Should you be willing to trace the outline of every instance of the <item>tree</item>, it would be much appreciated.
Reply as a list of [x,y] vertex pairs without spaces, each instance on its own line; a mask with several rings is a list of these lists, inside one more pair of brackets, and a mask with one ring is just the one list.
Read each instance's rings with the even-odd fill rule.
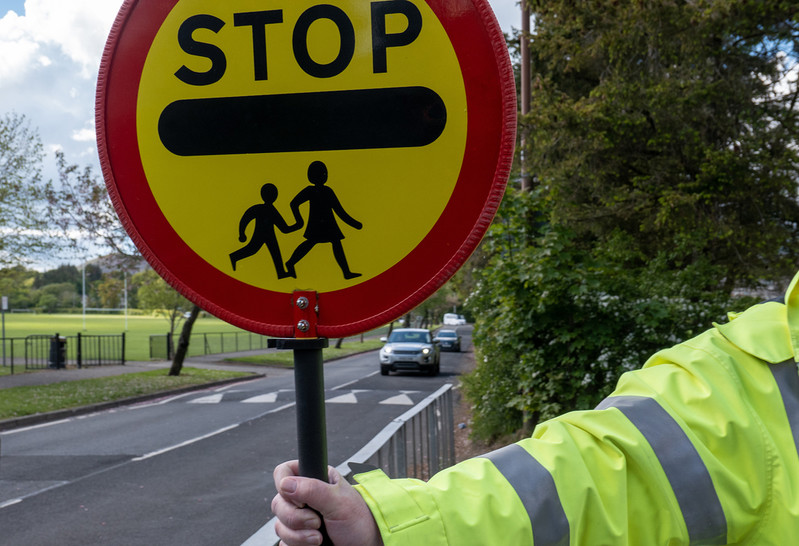
[[140,307],[154,312],[158,315],[165,317],[169,324],[169,333],[170,337],[174,335],[176,327],[182,319],[185,313],[191,309],[192,304],[169,285],[152,269],[134,275],[133,282],[139,286],[137,293]]
[[37,277],[37,273],[20,265],[9,268],[0,269],[0,295],[8,297],[9,305],[9,309],[27,309],[33,305],[31,294],[31,290]]
[[36,307],[40,308],[47,313],[52,313],[60,309],[75,307],[79,300],[78,293],[72,283],[65,282],[45,285],[34,292],[33,296],[36,300]]
[[532,113],[525,122],[533,139],[525,153],[552,201],[552,220],[573,229],[580,242],[588,246],[598,241],[610,241],[633,268],[657,262],[665,272],[701,264],[713,265],[717,273],[705,280],[707,289],[716,289],[719,281],[726,290],[792,274],[795,264],[793,253],[783,251],[797,246],[799,211],[797,200],[797,134],[799,130],[798,91],[795,69],[799,52],[799,8],[795,2],[741,0],[681,2],[654,0],[645,2],[577,3],[566,1],[532,1],[537,26],[531,45],[535,75]]
[[69,282],[75,285],[76,290],[80,290],[82,281],[82,274],[80,270],[73,265],[60,265],[57,268],[45,271],[37,276],[34,283],[34,288],[40,288],[49,284]]
[[422,319],[420,325],[423,328],[429,328],[441,321],[444,313],[450,310],[458,301],[450,283],[446,283],[432,295],[415,309],[414,312],[421,315]]
[[[706,293],[699,297],[688,291],[663,295],[653,284],[626,270],[624,264],[598,249],[594,252],[582,250],[571,230],[553,223],[531,223],[528,218],[547,204],[538,190],[531,193],[508,193],[502,205],[502,221],[493,225],[484,242],[485,250],[493,259],[479,272],[477,286],[467,302],[470,310],[478,317],[473,339],[478,353],[476,370],[464,379],[465,394],[474,405],[474,433],[485,438],[510,434],[521,428],[527,435],[538,422],[570,410],[592,408],[609,393],[622,373],[640,366],[654,351],[697,334],[712,321],[721,321],[731,299],[725,293]],[[690,287],[696,285],[688,273],[674,284]]]
[[474,340],[479,352],[477,370],[466,379],[466,394],[475,405],[475,431],[482,436],[505,434],[567,410],[593,408],[627,368],[640,366],[651,352],[691,336],[723,317],[722,309],[730,308],[732,288],[757,287],[763,281],[781,281],[793,274],[799,231],[797,196],[797,81],[793,72],[799,51],[799,8],[792,2],[735,0],[683,2],[652,0],[637,2],[531,1],[536,23],[531,48],[533,63],[533,104],[530,115],[521,120],[529,135],[525,154],[538,181],[537,191],[523,196],[510,191],[483,245],[489,264],[476,272],[476,287],[467,304],[478,317]]
[[[74,248],[85,250],[92,246],[108,247],[123,256],[138,257],[139,253],[122,225],[110,200],[104,182],[96,178],[91,168],[68,164],[63,153],[57,151],[56,155],[59,174],[59,184],[48,183],[45,188],[47,207],[46,216],[53,227],[58,229],[64,238],[69,241]],[[200,309],[195,305],[182,329],[179,344],[184,343],[188,345],[191,331]],[[179,375],[185,353],[176,353],[169,375]],[[178,318],[170,319],[170,332],[174,331]],[[78,232],[79,236],[71,235]]]
[[59,178],[58,184],[51,181],[44,186],[44,194],[47,206],[46,215],[52,228],[59,231],[63,239],[68,241],[74,249],[85,251],[93,247],[109,248],[122,256],[139,257],[138,251],[121,224],[108,195],[104,182],[95,176],[90,166],[86,166],[81,170],[79,166],[68,164],[62,151],[56,151],[56,159]]
[[124,294],[124,284],[122,280],[111,275],[106,275],[96,284],[96,288],[100,301],[100,307],[107,309],[116,309],[122,306]]
[[41,164],[43,157],[42,145],[37,134],[29,125],[25,117],[14,113],[0,115],[0,229],[4,235],[0,239],[0,265],[16,264],[33,255],[49,248],[47,239],[42,237],[44,226],[36,209],[41,189]]

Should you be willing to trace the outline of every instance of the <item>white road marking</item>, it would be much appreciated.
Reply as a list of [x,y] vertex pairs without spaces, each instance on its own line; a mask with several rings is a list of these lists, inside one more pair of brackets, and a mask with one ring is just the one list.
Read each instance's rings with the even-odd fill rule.
[[326,400],[327,403],[346,404],[356,404],[358,401],[354,393],[350,393],[348,394],[342,395]]
[[206,396],[188,401],[188,403],[195,404],[216,404],[221,402],[224,396],[224,392],[219,394],[215,394]]
[[142,456],[131,459],[131,461],[139,461],[151,458],[179,448],[184,447],[231,430],[238,427],[240,424],[235,424],[222,428],[202,436],[197,437],[175,445],[142,455]]
[[414,405],[412,399],[405,394],[399,394],[401,395],[394,396],[379,402],[379,404],[390,405]]
[[242,400],[242,403],[274,403],[277,401],[278,393],[274,392],[256,396]]

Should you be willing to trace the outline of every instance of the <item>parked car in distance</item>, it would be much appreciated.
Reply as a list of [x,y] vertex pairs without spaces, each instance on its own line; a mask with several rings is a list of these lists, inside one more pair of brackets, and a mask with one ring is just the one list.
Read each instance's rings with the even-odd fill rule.
[[384,337],[380,340],[386,344],[379,351],[380,370],[382,375],[387,375],[392,371],[417,370],[434,376],[438,374],[440,369],[440,349],[439,344],[435,343],[428,329],[407,329],[395,329],[388,338]]
[[444,350],[460,352],[461,350],[461,337],[455,330],[447,329],[440,329],[437,333],[433,341],[437,341],[441,349]]
[[460,325],[465,325],[466,323],[465,317],[462,315],[451,313],[444,314],[443,323],[445,325],[457,326]]

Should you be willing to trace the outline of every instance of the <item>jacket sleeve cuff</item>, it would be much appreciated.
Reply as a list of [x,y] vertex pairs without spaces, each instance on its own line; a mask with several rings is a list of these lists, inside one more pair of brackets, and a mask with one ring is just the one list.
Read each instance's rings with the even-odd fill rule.
[[447,545],[444,527],[437,507],[424,482],[413,479],[390,479],[379,469],[354,476],[358,483],[355,488],[364,499],[373,515],[380,531],[385,546],[405,544]]

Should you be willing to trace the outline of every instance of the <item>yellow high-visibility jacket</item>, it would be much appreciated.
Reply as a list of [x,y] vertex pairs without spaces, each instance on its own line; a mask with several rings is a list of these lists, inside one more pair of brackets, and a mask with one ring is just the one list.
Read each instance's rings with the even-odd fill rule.
[[784,301],[761,303],[690,340],[652,356],[641,369],[623,375],[615,391],[594,410],[573,412],[539,425],[530,438],[444,470],[426,482],[412,479],[391,480],[378,470],[357,475],[357,488],[370,507],[387,546],[398,545],[653,545],[799,545],[799,376],[796,364],[799,345],[799,273],[787,290]]

